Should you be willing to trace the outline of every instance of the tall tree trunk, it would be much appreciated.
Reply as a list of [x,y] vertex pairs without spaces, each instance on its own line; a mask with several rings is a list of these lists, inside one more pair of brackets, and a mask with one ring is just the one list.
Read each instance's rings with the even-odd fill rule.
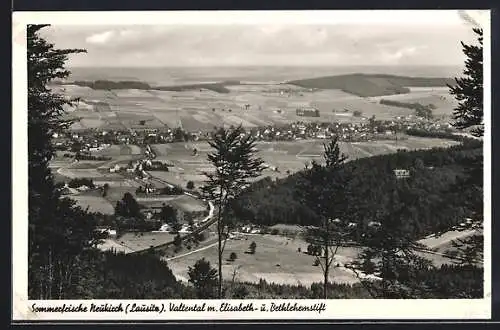
[[323,297],[324,299],[328,299],[328,274],[329,270],[328,259],[328,246],[325,246],[325,279],[323,285]]
[[58,299],[63,299],[64,295],[64,287],[65,277],[63,274],[63,267],[64,267],[62,262],[59,262],[59,276],[58,295]]
[[325,228],[324,229],[326,233],[324,240],[325,260],[324,273],[324,277],[323,298],[327,300],[328,292],[327,294],[328,288],[329,264],[329,249],[330,239],[329,226],[329,222],[328,218],[324,218],[324,224]]
[[222,300],[222,227],[220,215],[220,211],[219,210],[218,229],[218,280],[218,298]]
[[52,299],[52,290],[54,281],[53,278],[53,271],[52,252],[52,247],[49,247],[49,260],[48,264],[49,270],[48,282],[47,299]]
[[224,193],[222,188],[221,186],[221,190],[219,200],[219,206],[217,223],[218,241],[218,298],[222,300],[222,279],[223,281],[222,272],[222,238],[223,228],[222,215],[223,199]]
[[325,258],[324,275],[323,299],[327,299],[328,294],[327,293],[328,289],[328,285],[329,267],[329,251],[328,242],[325,242],[325,247],[324,245],[325,251]]

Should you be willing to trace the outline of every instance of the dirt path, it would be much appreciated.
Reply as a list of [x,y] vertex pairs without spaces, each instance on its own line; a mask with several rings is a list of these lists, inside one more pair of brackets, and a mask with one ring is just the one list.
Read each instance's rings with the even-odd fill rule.
[[174,260],[180,258],[190,255],[194,253],[200,252],[207,249],[211,248],[217,245],[218,243],[219,242],[215,242],[213,243],[198,249],[176,256],[168,258],[162,258],[163,260],[168,261]]
[[449,243],[454,240],[462,238],[469,236],[475,232],[475,230],[466,230],[462,231],[450,231],[441,235],[437,237],[428,237],[423,239],[418,242],[425,245],[429,248],[433,249],[438,247]]

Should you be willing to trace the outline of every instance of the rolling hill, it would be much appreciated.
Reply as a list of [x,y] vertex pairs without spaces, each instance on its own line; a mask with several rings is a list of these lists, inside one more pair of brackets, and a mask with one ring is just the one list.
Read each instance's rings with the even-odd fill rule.
[[410,93],[409,87],[444,87],[448,84],[454,84],[454,80],[450,78],[439,78],[411,77],[377,74],[347,74],[349,75],[330,76],[307,79],[289,81],[286,83],[306,88],[325,89],[339,89],[345,92],[353,94],[362,97],[368,97]]
[[94,81],[78,81],[62,83],[57,83],[63,85],[74,85],[88,87],[97,90],[113,90],[128,89],[149,90],[172,91],[183,91],[201,89],[205,89],[220,93],[230,93],[229,89],[225,88],[226,85],[237,85],[241,83],[238,81],[224,81],[217,83],[207,83],[183,85],[165,86],[152,86],[147,83],[138,81],[119,81],[99,80]]

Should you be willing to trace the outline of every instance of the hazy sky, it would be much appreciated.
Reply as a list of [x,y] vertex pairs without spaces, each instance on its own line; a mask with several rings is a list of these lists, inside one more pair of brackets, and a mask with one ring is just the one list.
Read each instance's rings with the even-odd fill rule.
[[70,58],[68,66],[185,66],[262,65],[416,65],[462,65],[464,59],[461,49],[460,41],[475,42],[472,26],[461,18],[459,13],[443,15],[442,20],[419,22],[418,17],[412,17],[413,21],[404,24],[386,23],[348,23],[344,22],[318,25],[277,24],[179,25],[56,25],[44,29],[43,36],[55,44],[59,48],[87,48],[88,54],[75,55]]

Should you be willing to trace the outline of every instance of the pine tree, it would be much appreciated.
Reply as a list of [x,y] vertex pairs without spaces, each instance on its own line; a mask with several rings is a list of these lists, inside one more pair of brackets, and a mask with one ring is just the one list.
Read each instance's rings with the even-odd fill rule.
[[455,78],[456,86],[449,86],[450,92],[456,99],[459,103],[458,107],[453,111],[454,126],[459,129],[463,129],[473,127],[472,134],[476,136],[483,136],[484,132],[483,113],[483,30],[475,27],[473,30],[478,37],[478,41],[479,45],[466,45],[463,41],[461,44],[463,48],[463,52],[467,57],[465,62],[464,77],[459,78]]
[[214,132],[209,144],[215,151],[208,155],[208,159],[215,169],[215,172],[205,172],[204,174],[208,179],[206,185],[201,189],[207,198],[212,200],[216,203],[218,210],[216,214],[217,223],[218,245],[218,297],[222,299],[222,257],[229,231],[231,226],[229,222],[230,207],[232,202],[243,190],[250,179],[259,176],[263,168],[263,160],[256,156],[255,143],[255,138],[251,135],[245,135],[241,125],[235,128],[226,130],[222,127]]
[[188,270],[189,282],[192,283],[196,290],[197,297],[201,299],[214,298],[217,284],[217,270],[211,267],[210,263],[203,258],[197,261],[193,267],[189,267]]
[[52,134],[66,129],[71,122],[60,119],[64,112],[63,107],[74,102],[46,87],[52,80],[66,78],[70,72],[64,68],[68,55],[85,52],[80,49],[55,49],[54,45],[41,38],[38,32],[48,25],[28,25],[27,30],[28,99],[28,128],[29,208],[29,299],[62,299],[70,295],[78,279],[76,273],[82,253],[96,244],[97,240],[94,231],[96,220],[94,216],[75,206],[75,202],[68,199],[62,199],[55,185],[48,164],[54,154],[54,149],[51,143]]
[[[465,77],[460,78],[456,78],[456,86],[450,86],[450,93],[454,95],[459,104],[454,113],[455,122],[452,124],[459,129],[464,129],[472,127],[472,134],[481,138],[484,134],[483,111],[483,30],[475,27],[473,30],[478,37],[478,45],[467,45],[461,41],[463,52],[466,56],[464,73]],[[482,260],[483,242],[483,236],[481,232],[484,217],[483,212],[483,172],[484,170],[482,154],[469,159],[465,173],[466,178],[458,181],[460,182],[453,188],[459,191],[472,191],[471,195],[467,197],[465,202],[467,207],[472,211],[469,215],[473,221],[469,225],[467,229],[477,229],[477,232],[466,238],[454,242],[454,246],[458,249],[460,256],[469,263],[473,260],[476,261]],[[466,189],[466,187],[472,187],[472,189]]]
[[305,239],[310,245],[310,251],[318,256],[316,263],[320,265],[324,276],[323,287],[323,298],[327,300],[330,272],[339,248],[348,242],[352,231],[348,226],[344,213],[347,208],[346,189],[348,177],[341,167],[347,158],[340,150],[338,143],[338,137],[334,136],[328,144],[324,144],[324,154],[325,166],[313,161],[310,168],[301,173],[297,193],[304,205],[314,212],[318,226],[308,229],[305,234]]

